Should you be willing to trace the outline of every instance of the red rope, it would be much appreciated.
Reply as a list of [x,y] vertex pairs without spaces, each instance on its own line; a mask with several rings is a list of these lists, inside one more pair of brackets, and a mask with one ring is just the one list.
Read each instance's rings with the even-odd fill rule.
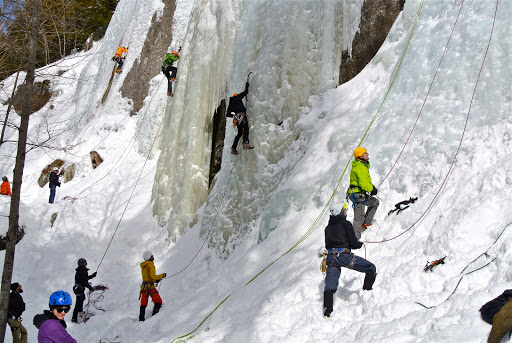
[[379,188],[391,173],[394,168],[398,162],[406,147],[414,131],[420,116],[427,100],[431,91],[433,84],[435,80],[441,64],[443,60],[454,31],[458,21],[464,2],[464,0],[462,0],[456,20],[454,24],[450,35],[445,47],[438,65],[422,105],[418,114],[415,122],[406,141],[401,150],[399,154],[388,173],[380,183],[377,188]]
[[492,38],[494,28],[495,24],[499,0],[497,0],[491,31],[487,46],[474,88],[471,99],[469,108],[467,114],[461,138],[458,145],[455,155],[448,171],[439,189],[431,202],[428,207],[423,213],[408,229],[394,237],[380,241],[367,241],[363,243],[382,243],[390,241],[404,234],[410,230],[423,218],[433,205],[437,199],[446,182],[455,163],[463,141],[469,118],[470,113],[476,90],[487,55]]

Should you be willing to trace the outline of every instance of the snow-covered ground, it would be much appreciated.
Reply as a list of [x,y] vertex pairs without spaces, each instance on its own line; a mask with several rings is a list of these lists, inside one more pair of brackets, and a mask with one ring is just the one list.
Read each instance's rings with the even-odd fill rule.
[[[49,294],[61,288],[71,293],[77,258],[86,257],[92,273],[99,266],[94,284],[106,284],[110,288],[95,314],[85,325],[69,325],[68,332],[79,341],[170,342],[179,337],[202,342],[484,342],[491,327],[480,319],[478,308],[512,286],[511,252],[512,130],[511,0],[434,1],[408,0],[379,53],[357,77],[336,89],[338,51],[347,45],[357,26],[361,2],[337,1],[287,1],[177,1],[173,48],[184,43],[175,98],[168,100],[163,74],[152,79],[150,93],[138,116],[130,117],[131,104],[118,90],[142,48],[152,15],[164,6],[157,0],[121,0],[104,39],[86,53],[81,53],[38,71],[38,80],[49,79],[55,95],[45,107],[31,116],[30,137],[33,142],[45,141],[49,127],[52,138],[46,144],[63,150],[37,148],[28,152],[22,188],[21,222],[26,228],[25,238],[17,245],[13,280],[22,283],[27,307],[23,317],[31,341],[36,341],[37,331],[31,323],[33,316],[46,308]],[[363,274],[343,269],[331,319],[322,318],[323,277],[317,252],[324,244],[323,231],[328,218],[324,211],[331,197],[343,199],[347,185],[351,152],[362,140],[372,162],[370,171],[381,201],[374,226],[362,235],[366,247],[356,252],[376,264],[378,276],[372,292],[362,292]],[[228,121],[222,168],[212,191],[205,190],[203,164],[211,148],[205,129],[220,99],[243,88],[248,71],[253,71],[248,107],[253,149],[231,157],[229,147],[235,134]],[[157,273],[176,274],[158,286],[165,305],[157,316],[138,323],[140,266],[144,250],[153,251]],[[56,205],[47,204],[49,189],[37,186],[39,173],[57,157],[76,165],[75,178],[59,188]],[[130,45],[124,71],[115,81],[105,104],[99,104],[112,69],[111,56],[118,44]],[[7,142],[0,147],[0,173],[12,179],[16,145]],[[387,216],[394,204],[413,196],[419,200],[400,214]],[[96,149],[105,160],[99,168],[91,169],[89,151]],[[446,263],[425,274],[424,263],[446,256]],[[5,80],[0,99],[3,103],[12,91],[13,76]],[[9,198],[0,197],[0,213],[9,214]],[[179,214],[166,206],[183,200]],[[16,132],[9,127],[6,138],[16,140]],[[6,231],[7,218],[1,217],[1,230]],[[56,212],[57,218],[52,226],[49,219]],[[313,55],[302,54],[310,47]]]

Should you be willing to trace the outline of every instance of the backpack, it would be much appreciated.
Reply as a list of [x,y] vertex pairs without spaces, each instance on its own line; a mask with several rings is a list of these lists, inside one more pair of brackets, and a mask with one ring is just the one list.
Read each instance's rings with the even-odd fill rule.
[[508,301],[512,299],[512,289],[504,291],[501,295],[483,305],[480,309],[482,319],[488,323],[492,325],[493,323],[493,318],[501,309]]

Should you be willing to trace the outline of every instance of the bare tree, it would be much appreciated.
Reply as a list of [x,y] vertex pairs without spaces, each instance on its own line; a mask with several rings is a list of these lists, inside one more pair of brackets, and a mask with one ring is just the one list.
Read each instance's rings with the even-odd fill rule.
[[[14,262],[16,238],[19,227],[19,211],[21,188],[25,160],[28,129],[30,111],[31,93],[29,92],[28,98],[21,114],[21,121],[19,129],[18,147],[13,177],[13,185],[9,218],[9,226],[6,238],[6,246],[4,264],[2,276],[0,296],[0,342],[4,342],[7,319],[9,300],[9,294]],[[41,0],[34,0],[34,5],[30,42],[28,68],[25,83],[31,90],[35,77],[36,58],[38,42],[38,34],[40,25],[41,9]]]

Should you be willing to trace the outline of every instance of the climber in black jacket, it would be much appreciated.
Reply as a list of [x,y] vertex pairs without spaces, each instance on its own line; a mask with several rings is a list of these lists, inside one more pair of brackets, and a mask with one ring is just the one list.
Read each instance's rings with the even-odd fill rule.
[[97,271],[90,275],[88,275],[87,261],[83,258],[78,259],[78,267],[74,270],[76,270],[75,279],[75,285],[73,288],[73,290],[76,295],[76,304],[73,312],[72,321],[73,323],[77,323],[78,316],[79,312],[83,312],[83,303],[85,299],[85,288],[88,288],[90,292],[93,291],[93,288],[89,282],[89,280],[97,276]]
[[248,95],[249,86],[249,82],[246,82],[246,86],[244,92],[240,93],[234,93],[229,101],[229,105],[227,110],[228,116],[233,116],[233,123],[238,129],[238,133],[234,140],[233,144],[231,148],[231,153],[237,155],[238,153],[236,148],[238,144],[239,140],[243,134],[243,150],[249,149],[253,149],[255,147],[249,144],[249,126],[246,112],[246,108],[243,102],[243,98]]
[[376,277],[376,268],[374,264],[352,253],[350,249],[358,249],[362,247],[362,242],[358,241],[355,235],[352,224],[346,219],[347,204],[342,202],[333,202],[330,207],[331,214],[328,225],[325,229],[325,246],[328,251],[327,260],[327,268],[325,280],[324,297],[324,316],[328,318],[333,310],[333,296],[337,289],[341,272],[341,267],[355,270],[366,274],[364,279],[363,290],[371,290]]

